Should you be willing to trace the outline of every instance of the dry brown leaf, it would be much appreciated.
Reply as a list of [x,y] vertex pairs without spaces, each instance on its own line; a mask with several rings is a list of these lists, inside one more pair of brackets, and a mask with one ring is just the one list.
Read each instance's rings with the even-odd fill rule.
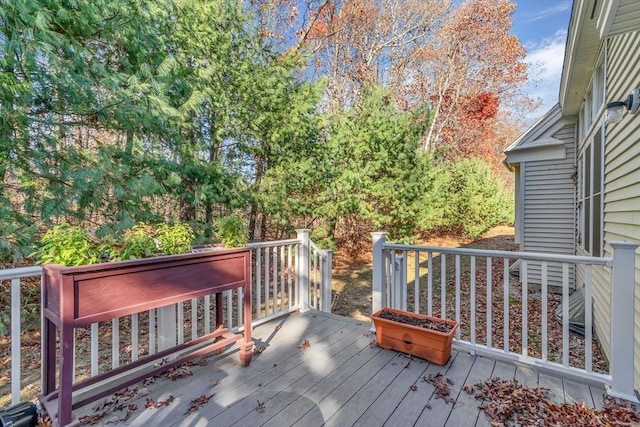
[[194,399],[190,402],[190,406],[184,415],[188,415],[198,410],[199,407],[209,402],[210,399],[215,396],[215,393],[208,396],[204,395],[202,395]]
[[301,341],[303,342],[297,347],[302,349],[304,350],[311,346],[310,345],[309,341],[305,339],[305,340]]
[[79,418],[79,422],[86,424],[91,424],[92,425],[97,423],[103,419],[107,414],[106,410],[105,412],[84,416]]

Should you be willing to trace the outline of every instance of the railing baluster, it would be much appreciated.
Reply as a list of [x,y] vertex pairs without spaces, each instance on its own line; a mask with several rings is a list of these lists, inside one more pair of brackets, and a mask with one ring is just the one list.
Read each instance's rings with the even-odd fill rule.
[[[461,272],[460,259],[460,255],[456,255],[455,258],[455,318],[458,323],[460,323],[461,299],[461,287],[460,278]],[[455,333],[456,339],[460,339],[460,327],[458,327]]]
[[194,340],[198,337],[197,328],[198,330],[198,318],[197,314],[198,308],[198,304],[197,299],[193,298],[195,299],[191,299],[191,339]]
[[261,307],[262,305],[262,301],[261,270],[261,254],[262,250],[259,246],[256,250],[256,260],[255,275],[256,297],[256,319],[260,319],[262,311]]
[[272,287],[273,309],[273,313],[277,313],[278,309],[277,305],[278,303],[277,293],[278,289],[278,275],[277,248],[273,246],[272,251]]
[[131,314],[131,360],[134,361],[138,360],[138,344],[139,330],[138,317],[139,319],[138,313]]
[[433,278],[432,269],[433,265],[432,261],[432,253],[430,250],[428,253],[428,257],[427,270],[428,268],[427,277],[427,284],[428,288],[427,297],[427,315],[432,316],[433,314]]
[[91,323],[90,352],[91,376],[95,376],[99,374],[99,323]]
[[442,253],[440,254],[441,258],[441,317],[446,319],[446,295],[447,291],[446,286],[446,254]]
[[523,356],[528,356],[528,264],[527,260],[522,260],[522,275],[521,273],[522,281],[522,289],[521,306],[522,318],[521,337],[522,347],[521,351]]
[[504,320],[503,325],[503,348],[505,352],[510,352],[510,344],[509,340],[510,336],[509,315],[509,298],[510,294],[509,271],[509,261],[507,258],[503,258],[503,316]]
[[155,354],[156,350],[156,310],[152,309],[148,311],[148,321],[149,327],[148,331],[149,343],[149,355]]
[[293,245],[289,245],[288,247],[287,260],[287,269],[288,281],[287,279],[288,287],[288,308],[292,308],[292,297],[293,299],[292,290],[292,270],[293,272],[292,263],[292,259]]
[[420,271],[420,251],[414,251],[415,270],[414,275],[415,273],[414,286],[414,312],[419,314],[420,300],[420,291],[419,287]]
[[486,271],[486,298],[487,302],[486,307],[486,344],[488,348],[492,348],[492,257],[487,257],[486,262],[487,266]]
[[11,364],[11,382],[12,404],[16,404],[20,402],[21,376],[21,315],[20,311],[21,305],[21,301],[20,278],[13,278],[11,281]]
[[311,288],[312,290],[312,297],[310,303],[313,309],[317,309],[317,252],[313,251],[312,258],[311,256],[312,262],[311,270],[312,272],[311,274],[312,278],[311,280],[312,284]]
[[476,279],[476,257],[471,255],[470,260],[470,339],[471,343],[475,345],[476,341]]
[[243,297],[244,293],[242,287],[236,289],[236,304],[237,308],[236,313],[237,325],[239,326],[243,326],[244,324],[244,315],[243,317],[244,310]]
[[211,331],[210,322],[211,309],[210,305],[211,301],[210,295],[205,295],[203,299],[203,303],[204,307],[203,306],[204,314],[204,333],[208,335]]
[[592,265],[586,265],[585,268],[585,321],[585,370],[588,372],[592,372],[592,324],[593,320],[592,303]]
[[119,338],[119,318],[112,319],[112,368],[116,368],[119,367],[119,356],[120,352],[119,349],[120,345]]
[[77,345],[77,338],[76,340],[77,334],[77,330],[75,327],[73,330],[73,347],[72,374],[72,382],[75,383],[76,381],[76,365]]
[[270,248],[265,248],[264,261],[265,259],[264,266],[264,278],[265,308],[265,316],[269,316],[270,294],[269,290],[270,276],[270,270],[269,268],[270,258],[269,256]]
[[569,365],[569,274],[568,263],[564,262],[562,265],[563,283],[562,281],[563,292],[562,290],[563,318],[563,366],[568,367]]
[[280,247],[280,294],[281,292],[280,299],[280,307],[282,311],[284,311],[285,305],[285,251],[284,253],[285,248],[283,244]]
[[389,251],[385,251],[384,256],[387,266],[385,269],[385,283],[386,281],[385,290],[385,296],[387,304],[390,307],[395,308],[393,298],[393,294],[394,290],[393,287],[394,267],[393,254]]
[[184,343],[184,306],[183,302],[179,302],[177,305],[177,344],[179,345]]
[[226,291],[225,292],[225,297],[227,306],[226,310],[227,318],[227,325],[226,325],[229,329],[233,328],[233,290],[228,290]]
[[541,273],[542,274],[541,287],[541,293],[542,291],[541,299],[542,321],[542,360],[547,361],[548,359],[548,309],[548,277],[547,279],[548,271],[548,263],[543,261]]

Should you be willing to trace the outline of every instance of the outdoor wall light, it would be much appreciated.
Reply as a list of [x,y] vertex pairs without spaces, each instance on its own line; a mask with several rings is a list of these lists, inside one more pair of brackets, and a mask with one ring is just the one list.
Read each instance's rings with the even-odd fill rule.
[[607,114],[606,123],[616,123],[622,120],[625,111],[627,111],[631,114],[635,114],[640,108],[640,88],[635,88],[632,92],[624,101],[617,101],[608,103],[606,107],[607,109]]

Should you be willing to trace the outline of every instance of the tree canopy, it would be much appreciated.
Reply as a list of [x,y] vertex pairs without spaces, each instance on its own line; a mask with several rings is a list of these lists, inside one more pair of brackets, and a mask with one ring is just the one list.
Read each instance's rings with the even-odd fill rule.
[[222,0],[18,0],[0,3],[0,257],[20,260],[49,226],[68,222],[93,227],[98,235],[123,232],[140,223],[188,221],[202,241],[212,238],[216,220],[233,212],[244,216],[252,240],[288,236],[296,227],[312,227],[331,240],[339,233],[356,239],[375,229],[384,229],[403,241],[436,227],[456,228],[441,219],[450,186],[441,172],[462,158],[479,157],[495,164],[495,148],[505,143],[500,108],[512,100],[526,75],[522,45],[508,33],[513,6],[508,0],[465,1],[457,5],[440,1],[409,1],[251,0],[245,3]]

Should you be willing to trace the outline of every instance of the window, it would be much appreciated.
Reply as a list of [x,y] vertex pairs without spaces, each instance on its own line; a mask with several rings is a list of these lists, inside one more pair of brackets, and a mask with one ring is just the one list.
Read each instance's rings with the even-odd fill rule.
[[604,136],[603,127],[600,126],[592,139],[585,147],[578,160],[578,171],[580,176],[578,197],[579,207],[580,237],[579,242],[583,249],[591,255],[597,257],[602,256],[603,251],[602,232],[602,222],[603,202],[602,198],[603,176],[603,140]]
[[605,72],[605,55],[602,53],[593,72],[590,83],[587,88],[583,102],[580,109],[578,120],[578,136],[581,149],[577,162],[578,184],[578,243],[589,255],[598,257],[603,255],[603,205],[604,132]]

